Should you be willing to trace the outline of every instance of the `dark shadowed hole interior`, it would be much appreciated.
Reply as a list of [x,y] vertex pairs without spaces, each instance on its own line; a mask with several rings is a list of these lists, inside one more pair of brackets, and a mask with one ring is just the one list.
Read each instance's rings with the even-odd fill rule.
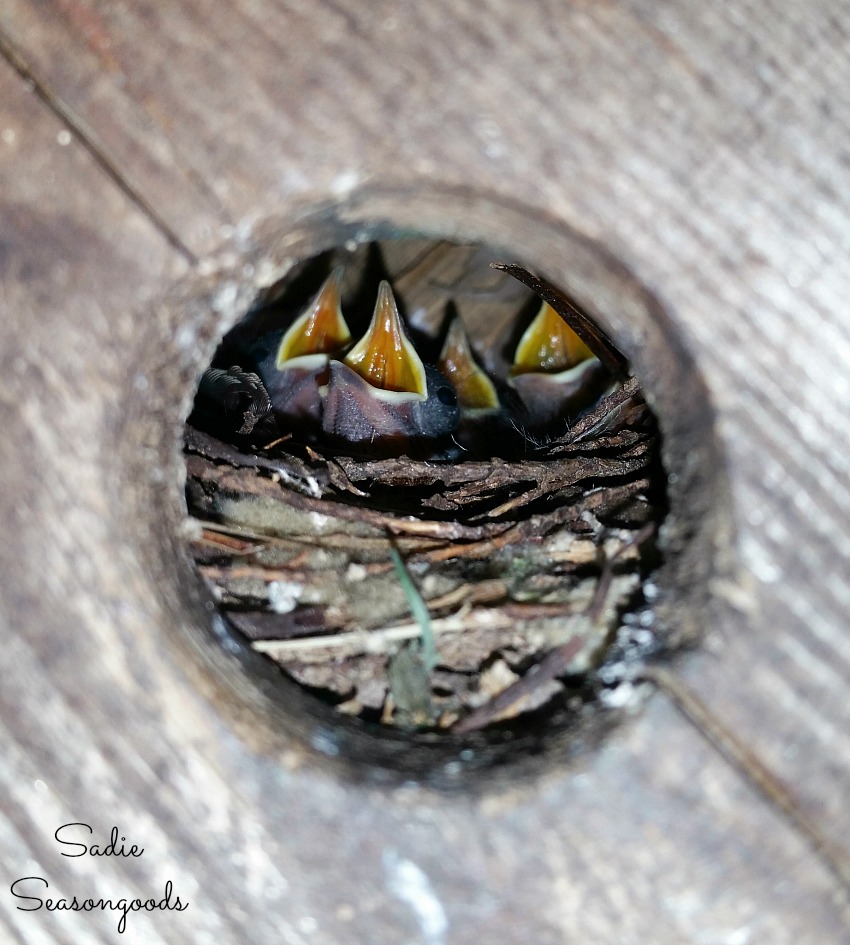
[[[408,732],[412,738],[486,731],[504,736],[559,725],[627,705],[637,697],[644,662],[667,645],[654,617],[655,573],[662,559],[657,531],[668,509],[657,424],[622,356],[619,375],[609,362],[616,349],[589,326],[580,308],[557,289],[551,310],[543,312],[541,297],[513,274],[490,265],[513,262],[486,247],[410,239],[342,246],[299,264],[282,283],[268,287],[223,341],[202,381],[186,431],[187,503],[198,526],[191,548],[198,569],[225,620],[281,672],[351,719]],[[337,272],[340,310],[347,332],[322,343],[296,325],[333,272]],[[392,355],[392,344],[365,341],[384,281],[389,285],[412,350]],[[381,375],[397,388],[418,378],[425,387],[388,397],[375,379]],[[475,360],[456,367],[463,330]],[[579,334],[552,337],[551,317]]]

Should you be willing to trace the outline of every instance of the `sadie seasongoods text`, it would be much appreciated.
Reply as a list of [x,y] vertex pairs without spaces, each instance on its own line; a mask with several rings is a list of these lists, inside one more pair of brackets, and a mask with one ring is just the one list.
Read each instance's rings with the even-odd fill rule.
[[[173,886],[170,880],[166,882],[162,899],[151,898],[146,900],[121,898],[98,899],[74,897],[70,898],[42,898],[39,894],[49,887],[48,881],[42,876],[26,876],[15,880],[10,887],[12,895],[26,904],[15,906],[20,911],[35,912],[45,908],[48,912],[61,911],[113,911],[121,913],[117,928],[118,933],[125,932],[128,913],[140,911],[183,911],[190,905],[173,894]],[[54,837],[63,848],[60,855],[68,857],[95,856],[141,857],[145,850],[134,844],[127,845],[126,837],[119,835],[118,827],[113,827],[108,842],[104,845],[82,842],[78,838],[93,834],[92,826],[84,823],[70,823],[60,826],[54,833]]]

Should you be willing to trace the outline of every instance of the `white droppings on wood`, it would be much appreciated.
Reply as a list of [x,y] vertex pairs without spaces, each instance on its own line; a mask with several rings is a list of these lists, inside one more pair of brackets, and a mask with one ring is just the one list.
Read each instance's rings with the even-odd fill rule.
[[742,557],[757,580],[765,584],[777,584],[783,575],[781,569],[777,564],[766,547],[752,534],[752,533],[748,532],[742,535],[741,544]]
[[400,858],[395,850],[386,850],[383,857],[384,865],[387,874],[389,891],[401,901],[408,905],[415,915],[422,934],[422,941],[428,945],[443,945],[449,925],[445,911],[428,877],[422,869],[409,859]]
[[220,314],[230,314],[235,306],[239,296],[239,287],[237,283],[233,282],[225,282],[218,290],[212,299],[211,304],[213,309]]
[[337,175],[331,183],[331,189],[334,194],[339,197],[347,196],[360,182],[360,176],[354,170],[348,170]]

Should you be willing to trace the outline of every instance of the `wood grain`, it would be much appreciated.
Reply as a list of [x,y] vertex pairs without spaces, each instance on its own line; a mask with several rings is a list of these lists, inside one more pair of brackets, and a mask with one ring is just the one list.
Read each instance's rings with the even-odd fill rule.
[[25,4],[15,11],[5,7],[0,16],[0,52],[60,117],[74,135],[165,234],[171,242],[190,259],[217,246],[228,229],[226,214],[207,184],[180,155],[167,130],[157,118],[155,105],[142,95],[138,100],[126,94],[126,80],[112,51],[112,39],[98,11],[72,1],[38,9],[43,18],[34,19],[35,8]]
[[[57,890],[144,895],[169,878],[193,905],[181,915],[130,916],[124,942],[255,942],[478,941],[483,933],[504,942],[840,942],[848,921],[840,867],[850,853],[847,616],[850,594],[850,503],[846,373],[850,357],[848,233],[848,13],[826,1],[709,7],[687,0],[652,8],[634,0],[602,5],[493,2],[402,8],[392,2],[172,4],[8,1],[0,25],[18,68],[0,72],[0,169],[3,387],[2,618],[9,628],[0,709],[5,738],[3,856],[7,876],[45,874]],[[509,205],[585,235],[660,300],[652,325],[594,277],[530,239],[530,255],[602,319],[657,391],[659,413],[672,443],[680,434],[676,399],[653,358],[666,331],[690,357],[713,410],[719,477],[735,524],[711,590],[709,655],[676,671],[716,722],[746,745],[804,817],[795,819],[747,785],[756,775],[740,757],[731,768],[662,697],[583,765],[476,799],[357,785],[292,745],[263,744],[244,705],[214,677],[243,682],[237,658],[180,641],[200,638],[202,612],[168,532],[179,512],[178,405],[225,315],[186,308],[184,318],[150,302],[185,266],[156,220],[199,256],[236,228],[228,253],[250,259],[275,219],[391,185],[418,209],[431,189],[481,199],[477,215],[440,206],[421,217],[430,226],[520,248],[489,205]],[[105,836],[113,823],[149,848],[143,860],[98,864],[59,858],[51,831],[68,820],[91,821]],[[18,912],[7,895],[1,910],[8,939],[114,942],[113,917]],[[801,821],[833,836],[835,850],[814,854]],[[23,62],[44,94],[36,97],[19,77]]]

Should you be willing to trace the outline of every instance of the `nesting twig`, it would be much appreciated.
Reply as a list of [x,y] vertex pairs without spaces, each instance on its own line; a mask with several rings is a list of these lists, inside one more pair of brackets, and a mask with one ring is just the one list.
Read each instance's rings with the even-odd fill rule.
[[626,381],[629,376],[629,364],[626,358],[577,304],[545,279],[534,275],[523,267],[517,264],[492,263],[491,268],[506,272],[530,288],[550,305],[562,317],[608,369],[614,377],[621,381]]
[[[586,644],[586,637],[577,634],[568,641],[552,650],[541,662],[520,679],[483,706],[461,719],[451,727],[454,734],[467,734],[481,729],[493,723],[518,703],[533,694],[535,690],[563,673]],[[591,625],[599,623],[613,577],[613,566],[622,553],[633,546],[639,546],[654,532],[654,523],[649,523],[641,529],[613,555],[605,561],[593,598],[587,611],[587,617]]]

